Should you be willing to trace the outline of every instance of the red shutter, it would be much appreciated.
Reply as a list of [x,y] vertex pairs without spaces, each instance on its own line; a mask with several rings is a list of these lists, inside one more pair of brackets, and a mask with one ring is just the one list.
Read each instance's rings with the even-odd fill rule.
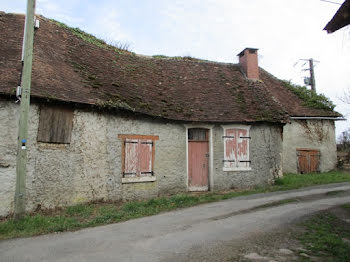
[[138,176],[139,174],[139,140],[135,139],[126,139],[125,142],[125,167],[124,176]]
[[241,128],[237,129],[237,167],[250,167],[249,156],[249,134],[247,129],[244,129]]
[[153,144],[152,140],[141,140],[140,143],[140,151],[139,155],[140,167],[140,176],[151,176],[152,174],[152,150]]
[[237,155],[236,148],[237,144],[236,133],[236,129],[226,129],[225,136],[225,147],[224,164],[224,168],[232,168],[236,167]]

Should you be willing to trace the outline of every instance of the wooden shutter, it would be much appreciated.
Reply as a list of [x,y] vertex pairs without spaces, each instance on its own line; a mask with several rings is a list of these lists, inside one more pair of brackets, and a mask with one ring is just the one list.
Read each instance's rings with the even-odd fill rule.
[[125,141],[125,168],[124,175],[125,177],[146,176],[151,176],[153,173],[152,167],[153,145],[153,141],[151,140],[127,139]]
[[125,165],[124,176],[129,177],[137,176],[139,172],[139,140],[135,139],[126,139],[125,142]]
[[249,134],[247,129],[244,129],[240,128],[236,130],[237,134],[237,167],[250,167],[249,152],[249,138],[250,140]]
[[123,134],[119,134],[118,137],[123,140],[123,151],[122,155],[123,171],[123,175],[125,178],[130,177],[153,176],[154,174],[153,170],[155,154],[155,141],[159,139],[159,136],[141,135]]
[[237,146],[236,129],[232,129],[226,129],[225,135],[224,137],[225,145],[224,164],[224,168],[232,168],[236,167],[237,154],[236,150]]
[[40,112],[40,116],[38,132],[37,140],[38,142],[57,143],[69,144],[71,141],[71,136],[73,124],[73,109],[56,106],[42,106]]
[[245,127],[239,127],[225,128],[224,141],[224,171],[228,171],[238,169],[245,170],[249,170],[251,162],[249,158],[249,142],[250,138],[249,133],[249,126]]
[[152,155],[153,141],[151,140],[141,140],[140,143],[139,147],[140,151],[139,154],[140,176],[150,176],[153,174],[152,165]]

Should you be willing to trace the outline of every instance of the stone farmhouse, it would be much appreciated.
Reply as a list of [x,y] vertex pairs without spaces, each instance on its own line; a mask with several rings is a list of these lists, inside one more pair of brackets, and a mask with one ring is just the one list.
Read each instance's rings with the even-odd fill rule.
[[[334,122],[340,115],[329,108],[314,108],[309,106],[290,89],[286,83],[276,78],[258,66],[258,49],[246,48],[239,55],[239,64],[210,62],[187,57],[168,58],[161,56],[148,57],[117,49],[77,29],[72,29],[61,23],[40,17],[40,28],[35,32],[28,147],[28,156],[26,188],[27,210],[44,209],[97,200],[112,201],[148,198],[188,191],[217,191],[266,185],[271,183],[284,172],[328,171],[335,167],[336,159],[335,129]],[[24,15],[0,13],[0,199],[0,217],[13,212],[19,106],[16,102],[15,91],[20,79]]]

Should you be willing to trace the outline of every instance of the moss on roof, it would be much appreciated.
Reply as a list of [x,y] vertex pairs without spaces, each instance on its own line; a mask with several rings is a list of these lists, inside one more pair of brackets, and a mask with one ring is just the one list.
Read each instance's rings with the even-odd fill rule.
[[104,40],[100,39],[95,36],[84,31],[77,27],[75,28],[71,27],[66,24],[53,19],[47,19],[50,21],[61,27],[66,29],[73,33],[75,35],[79,37],[83,40],[96,46],[101,48],[108,49],[112,50],[118,53],[123,52],[133,54],[135,53],[126,50],[120,49],[114,46],[107,44]]
[[[103,108],[114,108],[173,120],[203,122],[252,122],[256,121],[277,122],[285,122],[288,117],[287,112],[291,115],[316,116],[337,116],[318,109],[308,109],[297,96],[278,80],[261,69],[261,81],[252,81],[245,78],[239,65],[206,61],[190,57],[167,57],[163,56],[147,57],[116,48],[93,36],[84,32],[78,28],[72,28],[62,23],[41,17],[41,27],[36,33],[35,38],[31,96],[39,98],[47,98],[49,93],[55,100],[89,105],[93,105]],[[10,14],[0,15],[0,38],[8,40],[0,43],[0,65],[0,94],[10,94],[17,85],[21,68],[21,49],[23,33],[24,16]]]
[[335,106],[329,98],[322,94],[318,94],[312,90],[308,89],[304,86],[295,85],[289,81],[282,81],[283,85],[296,95],[303,101],[303,105],[309,108],[316,109],[320,109],[328,111],[334,111]]

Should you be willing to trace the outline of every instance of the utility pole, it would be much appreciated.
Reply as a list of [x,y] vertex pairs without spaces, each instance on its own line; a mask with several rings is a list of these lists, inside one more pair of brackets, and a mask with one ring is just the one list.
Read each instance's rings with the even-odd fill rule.
[[316,92],[315,74],[314,73],[314,63],[319,63],[319,61],[317,61],[312,58],[308,59],[300,59],[294,64],[294,68],[300,61],[307,61],[301,66],[303,67],[308,61],[309,65],[309,68],[305,69],[302,69],[302,71],[310,71],[310,77],[305,77],[304,79],[304,83],[307,85],[311,86],[311,90],[314,92]]
[[314,61],[311,57],[311,59],[309,59],[309,64],[310,76],[310,80],[311,90],[315,92],[316,92],[316,87],[314,73]]
[[25,24],[22,61],[22,75],[21,84],[20,115],[18,137],[18,145],[16,167],[16,186],[14,206],[14,218],[17,219],[21,218],[25,212],[26,188],[26,171],[27,155],[28,117],[30,101],[31,76],[32,70],[33,43],[34,39],[34,24],[35,0],[27,0],[27,10],[25,20]]

